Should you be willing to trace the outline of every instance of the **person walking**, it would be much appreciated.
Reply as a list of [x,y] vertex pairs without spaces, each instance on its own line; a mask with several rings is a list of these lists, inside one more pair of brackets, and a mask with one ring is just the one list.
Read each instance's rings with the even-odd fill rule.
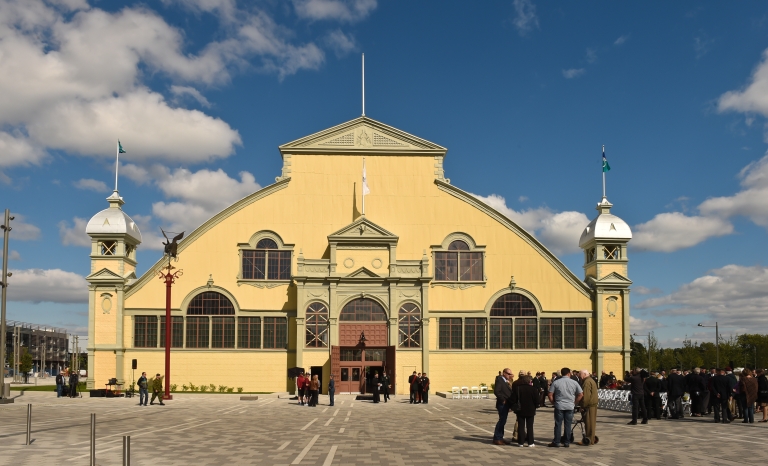
[[[583,396],[583,391],[580,385],[570,377],[571,373],[570,369],[566,367],[561,369],[561,376],[551,383],[549,390],[549,400],[554,406],[554,415],[555,419],[554,438],[548,447],[558,447],[562,446],[568,448],[570,444],[571,431],[574,408],[581,400]],[[561,437],[561,432],[563,428],[564,423],[564,437]]]
[[509,410],[507,402],[512,393],[511,389],[509,385],[509,380],[512,375],[512,371],[508,368],[504,368],[500,376],[496,377],[494,388],[494,394],[496,397],[496,409],[498,413],[499,419],[496,425],[493,438],[493,445],[504,445],[508,444],[504,440],[504,428],[507,421]]
[[670,407],[671,419],[682,419],[684,416],[682,404],[682,397],[685,392],[685,381],[677,368],[673,368],[668,377],[668,406]]
[[71,371],[69,378],[69,398],[73,398],[77,396],[77,388],[79,381],[78,375],[76,371]]
[[142,372],[138,383],[140,398],[139,406],[147,406],[148,398],[149,398],[148,393],[148,380],[146,376],[146,372]]
[[383,399],[386,404],[390,398],[389,393],[390,386],[391,384],[391,380],[389,376],[388,376],[386,372],[384,372],[381,379]]
[[430,381],[426,373],[423,373],[421,378],[422,396],[422,401],[424,404],[428,404],[429,392],[429,387]]
[[754,405],[758,394],[758,381],[754,378],[750,369],[745,368],[742,372],[741,378],[739,385],[740,390],[744,395],[746,399],[746,404],[745,406],[743,423],[754,423],[754,413],[755,409]]
[[532,376],[526,375],[521,378],[522,382],[518,383],[512,391],[511,396],[507,404],[510,408],[515,408],[515,412],[517,419],[517,446],[535,447],[533,425],[537,407],[539,403],[539,397],[538,390],[532,385]]
[[62,396],[62,392],[64,383],[64,376],[60,373],[58,373],[55,378],[56,386],[57,398],[59,398]]
[[631,395],[632,419],[627,425],[636,425],[639,412],[641,412],[643,417],[642,424],[648,424],[648,413],[644,398],[645,394],[644,379],[648,374],[637,367],[625,381],[630,384]]
[[646,408],[648,412],[648,417],[654,417],[659,421],[661,418],[661,407],[660,384],[658,379],[655,373],[653,373],[644,380],[644,396]]
[[756,379],[758,383],[757,406],[758,406],[757,411],[762,413],[762,419],[758,422],[768,422],[768,379],[763,369],[756,369]]
[[330,402],[329,406],[334,406],[335,384],[334,376],[332,373],[330,376],[328,387],[328,391]]
[[588,370],[584,369],[579,372],[583,394],[580,405],[584,410],[584,415],[585,437],[590,442],[577,442],[581,445],[595,445],[596,420],[598,403],[598,388],[596,383],[590,375]]
[[373,403],[379,403],[380,401],[380,395],[381,383],[379,379],[378,373],[375,373],[373,377],[372,390],[373,399]]
[[152,380],[151,384],[153,393],[150,401],[150,405],[154,405],[154,401],[157,397],[160,405],[164,407],[163,398],[163,379],[160,373],[157,373],[155,378]]

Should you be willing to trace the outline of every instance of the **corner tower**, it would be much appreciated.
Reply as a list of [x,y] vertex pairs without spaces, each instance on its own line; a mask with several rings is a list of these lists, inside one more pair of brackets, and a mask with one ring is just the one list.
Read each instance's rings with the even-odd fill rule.
[[140,230],[133,220],[122,211],[123,200],[116,189],[107,199],[109,207],[96,214],[87,224],[86,232],[91,238],[91,273],[86,279],[89,284],[88,369],[87,386],[90,390],[112,378],[117,378],[119,383],[123,382],[123,363],[125,348],[123,337],[123,311],[124,289],[136,279],[136,249],[142,240]]
[[593,329],[595,353],[593,357],[598,372],[605,370],[620,375],[630,366],[629,294],[631,282],[628,277],[628,263],[627,246],[633,235],[627,223],[610,212],[613,206],[604,196],[595,208],[599,213],[582,232],[578,246],[584,250],[584,259],[585,281],[592,289],[596,316]]

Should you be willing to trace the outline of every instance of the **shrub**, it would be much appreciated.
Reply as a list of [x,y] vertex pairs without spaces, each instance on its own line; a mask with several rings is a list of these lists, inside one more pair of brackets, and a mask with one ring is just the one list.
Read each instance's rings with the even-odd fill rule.
[[243,392],[243,388],[242,387],[238,387],[237,390],[238,393],[242,393]]
[[189,387],[185,384],[183,385],[182,386],[182,391],[185,392],[189,390]]
[[170,387],[170,391],[172,392],[176,392],[177,390],[177,384],[171,384]]
[[214,384],[210,384],[209,387],[210,392],[215,392],[216,390],[216,386]]
[[233,393],[234,389],[234,387],[229,387],[226,389],[227,393]]
[[200,388],[200,392],[204,392],[203,393],[207,392],[208,388],[206,385],[201,385]]
[[220,393],[224,393],[227,387],[223,385],[219,385],[218,390]]
[[191,383],[190,382],[189,387],[191,392],[196,392],[198,391],[198,387],[195,385]]

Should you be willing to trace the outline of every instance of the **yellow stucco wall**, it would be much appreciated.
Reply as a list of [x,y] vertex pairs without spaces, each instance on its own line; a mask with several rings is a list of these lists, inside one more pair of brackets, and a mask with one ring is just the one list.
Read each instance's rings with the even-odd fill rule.
[[[337,270],[346,271],[350,273],[362,267],[364,267],[376,273],[382,274],[386,274],[389,266],[389,253],[387,249],[369,250],[356,250],[338,249],[336,255],[337,265]],[[347,262],[347,259],[352,259],[352,262]],[[374,262],[377,258],[379,260]]]
[[[96,331],[94,338],[94,343],[104,345],[114,345],[116,342],[116,318],[115,311],[110,311],[110,313],[105,313],[101,308],[101,299],[97,296],[95,303],[95,313]],[[113,308],[115,307],[113,302]]]
[[[603,295],[604,299],[602,308],[603,330],[603,346],[622,346],[624,340],[623,329],[623,298],[619,295]],[[611,316],[608,309],[611,297],[616,298],[616,308],[615,315]]]
[[[418,372],[422,372],[422,351],[398,351],[396,357],[396,375],[397,377],[395,390],[397,394],[404,394],[406,395],[410,393],[410,387],[407,381],[413,370]],[[430,381],[433,374],[429,373]]]
[[603,370],[607,373],[613,371],[615,376],[619,379],[623,379],[624,370],[626,370],[624,367],[624,359],[621,353],[615,352],[616,353],[604,353],[603,358]]
[[600,267],[600,278],[604,277],[614,272],[618,273],[622,276],[627,277],[627,265],[624,263],[614,263],[616,264],[608,263],[601,263],[599,267]]

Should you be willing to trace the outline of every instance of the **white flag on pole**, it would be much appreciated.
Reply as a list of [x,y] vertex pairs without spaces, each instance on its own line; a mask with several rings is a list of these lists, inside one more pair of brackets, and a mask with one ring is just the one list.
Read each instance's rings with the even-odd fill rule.
[[365,163],[365,159],[363,159],[363,163],[362,182],[362,191],[363,195],[370,194],[370,190],[367,183],[366,170]]

